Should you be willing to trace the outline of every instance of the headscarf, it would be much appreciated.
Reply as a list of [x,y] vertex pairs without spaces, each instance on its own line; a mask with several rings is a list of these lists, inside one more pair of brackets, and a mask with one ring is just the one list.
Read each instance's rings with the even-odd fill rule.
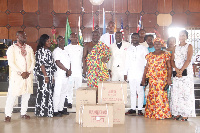
[[160,38],[155,38],[153,42],[154,44],[157,40],[159,42],[163,45],[164,44],[164,40],[163,40]]

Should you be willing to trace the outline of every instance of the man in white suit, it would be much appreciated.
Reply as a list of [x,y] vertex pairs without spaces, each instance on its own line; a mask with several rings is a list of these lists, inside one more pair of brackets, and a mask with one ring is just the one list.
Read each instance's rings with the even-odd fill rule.
[[110,49],[112,54],[111,58],[108,64],[109,74],[110,72],[111,81],[124,81],[124,73],[123,73],[124,71],[126,55],[127,48],[131,45],[130,43],[123,41],[122,40],[122,33],[120,32],[116,32],[115,37],[116,42],[110,45]]
[[137,97],[136,92],[138,95],[138,115],[143,115],[142,110],[144,98],[144,91],[143,86],[140,85],[140,84],[142,80],[144,69],[146,64],[146,60],[145,57],[148,53],[148,49],[144,46],[139,44],[139,34],[137,33],[133,33],[131,36],[131,44],[132,44],[127,50],[125,64],[124,78],[125,82],[128,78],[130,88],[131,96],[131,109],[125,114],[128,115],[134,115],[136,112],[136,101]]

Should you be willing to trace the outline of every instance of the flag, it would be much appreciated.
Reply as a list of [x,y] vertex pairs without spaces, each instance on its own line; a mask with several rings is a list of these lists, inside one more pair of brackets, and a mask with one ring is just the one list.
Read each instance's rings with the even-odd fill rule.
[[72,32],[71,33],[71,29],[68,21],[68,16],[66,22],[66,27],[65,40],[65,46],[69,45],[68,44],[69,39]]
[[137,34],[138,32],[141,28],[142,27],[141,22],[142,16],[140,16],[140,18],[137,28]]
[[105,12],[103,7],[103,34],[107,33],[106,32],[105,21]]
[[80,27],[80,15],[79,17],[78,26],[79,30],[78,35],[78,44],[81,46],[83,46],[83,39]]
[[117,31],[117,21],[115,17],[115,24],[114,33],[118,32]]
[[124,36],[123,25],[123,21],[121,17],[121,27],[120,32],[122,32],[122,40],[124,40]]
[[94,15],[93,18],[93,29],[92,29],[94,32]]

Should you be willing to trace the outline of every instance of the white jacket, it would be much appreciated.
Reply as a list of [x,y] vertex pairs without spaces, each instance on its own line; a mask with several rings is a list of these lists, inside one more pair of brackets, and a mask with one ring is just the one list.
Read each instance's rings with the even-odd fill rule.
[[116,43],[111,44],[110,47],[111,54],[112,54],[109,62],[108,63],[108,69],[111,69],[112,71],[113,74],[115,69],[117,67],[118,67],[121,69],[119,70],[123,72],[121,73],[123,73],[125,65],[126,53],[128,48],[131,44],[127,42],[123,41],[122,40],[122,45],[119,50],[119,48],[118,48]]

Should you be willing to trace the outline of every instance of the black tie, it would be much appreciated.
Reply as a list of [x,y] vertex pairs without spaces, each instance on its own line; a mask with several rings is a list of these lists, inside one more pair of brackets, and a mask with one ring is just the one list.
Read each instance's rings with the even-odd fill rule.
[[117,48],[118,46],[119,50],[122,45],[122,41],[121,43],[117,43]]

